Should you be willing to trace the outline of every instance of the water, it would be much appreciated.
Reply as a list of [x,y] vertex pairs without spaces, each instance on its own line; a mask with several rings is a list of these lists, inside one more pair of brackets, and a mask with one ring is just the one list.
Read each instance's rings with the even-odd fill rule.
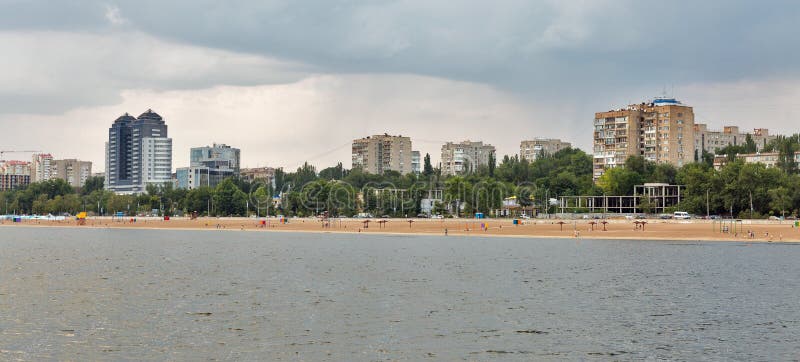
[[571,240],[421,236],[393,236],[211,231],[121,230],[0,227],[0,360],[365,360],[482,360],[691,359],[784,360],[800,358],[800,245],[715,242],[700,243],[639,241]]

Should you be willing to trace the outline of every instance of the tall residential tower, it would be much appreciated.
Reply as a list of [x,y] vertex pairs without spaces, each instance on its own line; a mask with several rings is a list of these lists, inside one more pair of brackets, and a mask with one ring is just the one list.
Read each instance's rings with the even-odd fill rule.
[[171,182],[172,162],[172,139],[168,138],[167,126],[161,116],[151,110],[148,110],[135,119],[127,113],[115,120],[109,130],[109,138],[106,144],[106,172],[105,185],[107,190],[122,194],[136,194],[145,192],[147,184],[160,184]]
[[593,122],[593,151],[594,155],[593,168],[593,176],[596,180],[604,173],[605,169],[622,166],[629,156],[642,156],[647,160],[659,163],[668,163],[680,167],[694,161],[694,116],[692,107],[684,105],[675,99],[662,97],[646,103],[628,105],[628,108],[596,113]]
[[412,172],[412,149],[410,137],[396,136],[385,135],[376,135],[354,140],[352,144],[352,168],[360,168],[365,172],[375,174],[382,174],[386,171],[396,171],[402,174],[407,174]]

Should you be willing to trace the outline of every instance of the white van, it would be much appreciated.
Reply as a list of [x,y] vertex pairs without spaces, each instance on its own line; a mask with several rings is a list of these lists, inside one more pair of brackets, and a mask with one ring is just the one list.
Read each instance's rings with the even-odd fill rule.
[[673,213],[673,219],[680,220],[686,220],[691,218],[689,214],[687,212],[677,211]]

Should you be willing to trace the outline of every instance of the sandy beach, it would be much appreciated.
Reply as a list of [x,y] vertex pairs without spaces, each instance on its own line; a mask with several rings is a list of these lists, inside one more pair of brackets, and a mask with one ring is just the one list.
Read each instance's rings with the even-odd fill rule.
[[321,220],[310,218],[290,218],[285,223],[275,218],[200,218],[193,220],[186,218],[172,218],[168,221],[157,218],[124,218],[98,217],[88,219],[85,225],[78,225],[75,220],[56,221],[36,220],[24,220],[16,224],[6,219],[0,223],[2,227],[25,227],[138,228],[204,230],[241,230],[261,232],[324,232],[347,233],[418,234],[467,236],[534,237],[563,238],[630,239],[734,241],[793,242],[800,241],[800,228],[793,227],[793,222],[788,221],[744,220],[733,225],[726,223],[728,232],[723,232],[719,221],[701,220],[643,220],[647,223],[638,227],[633,220],[610,220],[604,225],[598,220],[520,220],[518,226],[508,219],[332,219],[326,224]]

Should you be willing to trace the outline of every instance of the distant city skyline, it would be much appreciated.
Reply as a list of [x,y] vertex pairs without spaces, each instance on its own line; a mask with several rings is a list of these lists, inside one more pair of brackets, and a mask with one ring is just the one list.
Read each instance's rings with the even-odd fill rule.
[[[392,3],[354,2],[325,5],[297,2],[242,2],[222,8],[177,1],[168,5],[126,1],[89,1],[79,2],[26,1],[6,4],[0,18],[0,67],[0,149],[33,149],[93,162],[95,171],[104,171],[103,138],[107,124],[126,111],[153,108],[169,120],[176,156],[172,167],[188,166],[189,148],[219,141],[242,149],[242,167],[273,166],[291,170],[307,161],[321,168],[349,160],[351,140],[373,134],[400,134],[411,137],[416,149],[438,163],[443,142],[476,139],[496,146],[498,159],[518,153],[521,139],[558,138],[591,153],[592,143],[590,128],[595,112],[617,108],[666,93],[695,108],[695,121],[716,130],[734,124],[745,130],[768,128],[773,135],[798,132],[800,84],[800,48],[795,47],[794,26],[800,3],[782,0],[768,3],[595,1],[591,2],[477,2],[435,3],[416,1]],[[626,22],[610,23],[612,17],[625,17]],[[31,155],[5,157],[27,160]]]

